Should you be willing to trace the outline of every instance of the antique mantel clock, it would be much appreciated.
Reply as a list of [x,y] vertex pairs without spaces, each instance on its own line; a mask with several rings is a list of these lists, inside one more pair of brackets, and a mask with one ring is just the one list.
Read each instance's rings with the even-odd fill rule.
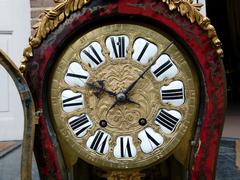
[[113,23],[94,28],[83,34],[67,46],[57,61],[50,77],[49,90],[49,103],[53,120],[59,135],[63,139],[62,145],[67,146],[80,157],[90,163],[105,168],[127,169],[141,168],[166,158],[180,143],[188,131],[192,131],[199,103],[199,82],[189,56],[174,39],[163,32],[136,24],[131,23]]
[[224,93],[224,77],[222,73],[223,69],[221,61],[222,51],[215,31],[208,19],[202,16],[190,2],[183,0],[104,1],[100,0],[96,1],[67,0],[42,15],[42,19],[35,27],[37,31],[34,37],[30,38],[30,45],[25,51],[21,69],[30,85],[39,115],[39,124],[36,128],[35,150],[42,177],[89,179],[105,178],[110,179],[137,179],[152,178],[185,179],[191,176],[196,177],[204,171],[205,167],[209,168],[210,174],[205,175],[210,178],[215,166],[207,162],[205,158],[211,158],[214,162],[214,157],[208,153],[203,154],[211,143],[212,148],[217,148],[217,143],[213,144],[219,136],[221,131],[217,128],[209,131],[203,128],[209,128],[222,121]]

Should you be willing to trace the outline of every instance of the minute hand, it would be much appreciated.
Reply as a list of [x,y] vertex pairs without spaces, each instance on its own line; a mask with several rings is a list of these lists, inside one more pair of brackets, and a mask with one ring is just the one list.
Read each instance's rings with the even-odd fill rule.
[[[143,78],[144,75],[152,66],[153,65],[156,63],[157,59],[155,60],[143,71],[135,81],[131,84],[130,83],[130,87],[129,85],[128,87],[123,93],[126,95],[130,92],[140,79]],[[171,41],[169,45],[160,53],[160,56],[168,50],[173,43],[173,41]]]

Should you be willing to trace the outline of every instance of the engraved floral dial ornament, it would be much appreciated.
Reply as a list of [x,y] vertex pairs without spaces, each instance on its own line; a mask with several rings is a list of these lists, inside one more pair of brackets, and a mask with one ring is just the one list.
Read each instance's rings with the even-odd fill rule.
[[170,155],[177,147],[193,123],[196,113],[196,109],[190,109],[191,106],[198,104],[198,86],[196,82],[196,76],[193,70],[189,55],[185,51],[179,43],[162,31],[132,24],[107,25],[93,29],[77,38],[65,49],[55,65],[55,70],[52,74],[50,101],[53,119],[60,136],[67,140],[68,146],[84,160],[100,167],[117,169],[134,168],[140,168],[162,160]]

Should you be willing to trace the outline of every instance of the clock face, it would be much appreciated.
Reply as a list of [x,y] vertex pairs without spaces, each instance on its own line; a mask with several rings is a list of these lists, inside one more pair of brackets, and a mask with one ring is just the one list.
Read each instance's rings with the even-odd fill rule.
[[166,158],[174,152],[187,132],[191,131],[196,117],[199,101],[198,97],[199,93],[197,76],[189,56],[184,50],[179,43],[175,42],[173,38],[160,30],[133,24],[113,24],[103,26],[92,30],[80,36],[68,45],[57,60],[50,79],[49,94],[49,101],[54,127],[65,146],[67,146],[82,159],[99,167],[120,169],[131,168],[140,168],[160,161]]

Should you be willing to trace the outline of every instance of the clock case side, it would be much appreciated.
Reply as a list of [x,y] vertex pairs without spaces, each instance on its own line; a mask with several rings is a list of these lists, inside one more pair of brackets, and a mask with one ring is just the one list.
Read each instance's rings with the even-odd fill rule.
[[20,173],[21,177],[22,180],[31,180],[32,176],[32,159],[34,139],[35,127],[36,123],[37,124],[35,111],[35,107],[31,92],[25,79],[22,75],[21,73],[16,66],[6,54],[0,49],[0,63],[10,76],[15,84],[20,96],[22,104],[24,115],[24,129],[22,146],[21,155],[21,169]]
[[145,1],[137,1],[133,0],[127,1],[104,1],[100,0],[90,2],[79,11],[74,12],[68,17],[37,46],[33,50],[33,56],[30,58],[29,63],[24,74],[30,86],[37,108],[40,113],[39,120],[39,124],[36,129],[35,146],[35,153],[40,171],[41,177],[55,177],[57,180],[68,176],[59,143],[50,118],[49,109],[47,101],[48,91],[48,83],[51,71],[57,58],[68,43],[73,40],[75,36],[87,31],[89,28],[93,28],[102,23],[109,22],[116,20],[115,18],[133,21],[137,20],[144,21],[155,26],[160,26],[173,34],[188,51],[192,55],[194,63],[197,68],[201,86],[200,105],[198,119],[196,123],[196,132],[190,143],[193,146],[191,159],[189,163],[189,175],[193,179],[197,179],[203,176],[212,179],[214,175],[217,153],[218,151],[219,139],[221,135],[224,118],[225,102],[225,80],[223,64],[219,55],[222,54],[213,42],[211,34],[209,36],[209,31],[199,26],[199,24],[191,20],[186,13],[181,13],[180,7],[171,9],[169,2],[163,2],[151,0]]

